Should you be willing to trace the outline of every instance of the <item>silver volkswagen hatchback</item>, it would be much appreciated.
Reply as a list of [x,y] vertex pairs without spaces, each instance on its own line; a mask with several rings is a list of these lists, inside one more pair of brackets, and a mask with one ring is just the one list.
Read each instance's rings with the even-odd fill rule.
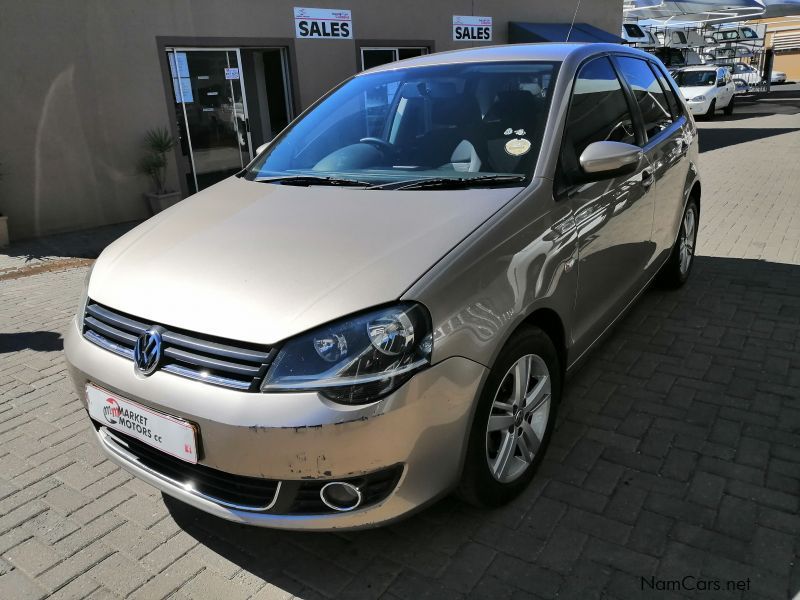
[[213,515],[251,525],[316,530],[375,526],[404,516],[454,490],[476,505],[498,506],[521,492],[533,477],[551,436],[565,378],[654,278],[673,288],[685,283],[692,265],[700,206],[696,127],[673,81],[656,58],[618,45],[544,44],[481,48],[426,56],[361,72],[334,89],[289,126],[243,172],[197,194],[142,224],[107,248],[95,264],[65,346],[71,373],[102,447],[112,461],[166,493]]

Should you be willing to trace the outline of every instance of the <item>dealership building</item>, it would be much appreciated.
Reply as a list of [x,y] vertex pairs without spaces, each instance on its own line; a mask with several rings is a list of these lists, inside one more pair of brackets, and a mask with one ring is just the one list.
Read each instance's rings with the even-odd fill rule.
[[0,47],[4,58],[2,70],[3,141],[0,145],[0,213],[8,216],[12,240],[146,218],[151,213],[142,193],[151,191],[149,179],[137,171],[147,130],[164,127],[179,141],[168,157],[167,185],[186,197],[242,169],[261,146],[334,85],[363,69],[412,56],[469,47],[520,42],[569,41],[615,41],[622,25],[621,0],[594,0],[577,3],[542,0],[493,0],[387,1],[381,0],[317,1],[307,5],[279,0],[136,0],[68,0],[4,3],[0,25]]

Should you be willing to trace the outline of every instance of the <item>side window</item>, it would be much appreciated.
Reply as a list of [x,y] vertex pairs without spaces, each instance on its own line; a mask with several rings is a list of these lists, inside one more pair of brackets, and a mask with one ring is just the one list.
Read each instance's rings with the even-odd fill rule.
[[656,136],[660,132],[670,126],[672,122],[672,117],[665,94],[652,71],[644,60],[619,55],[617,59],[624,77],[629,84],[642,114],[645,130],[648,140]]
[[594,142],[605,140],[636,144],[635,131],[628,103],[620,82],[608,58],[602,57],[586,63],[577,74],[565,126],[560,163],[562,173],[577,172],[579,165],[579,157],[588,145]]
[[665,74],[660,68],[653,64],[649,63],[650,68],[652,69],[659,81],[665,94],[666,99],[673,117],[673,120],[677,120],[682,114],[681,104],[674,89],[670,84]]

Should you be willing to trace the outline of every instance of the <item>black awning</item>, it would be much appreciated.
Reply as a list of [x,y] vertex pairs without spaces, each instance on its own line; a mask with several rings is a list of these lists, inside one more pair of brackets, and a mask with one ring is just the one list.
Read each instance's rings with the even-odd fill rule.
[[569,32],[569,42],[586,42],[625,43],[622,38],[586,23],[575,23],[570,31],[570,23],[537,23],[509,22],[509,43],[565,42]]

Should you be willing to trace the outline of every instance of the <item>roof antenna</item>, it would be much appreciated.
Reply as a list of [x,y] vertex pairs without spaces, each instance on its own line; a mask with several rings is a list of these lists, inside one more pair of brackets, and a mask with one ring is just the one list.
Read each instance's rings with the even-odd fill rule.
[[576,8],[573,15],[572,21],[566,37],[565,43],[568,42],[580,7],[581,1],[582,0],[577,0]]

